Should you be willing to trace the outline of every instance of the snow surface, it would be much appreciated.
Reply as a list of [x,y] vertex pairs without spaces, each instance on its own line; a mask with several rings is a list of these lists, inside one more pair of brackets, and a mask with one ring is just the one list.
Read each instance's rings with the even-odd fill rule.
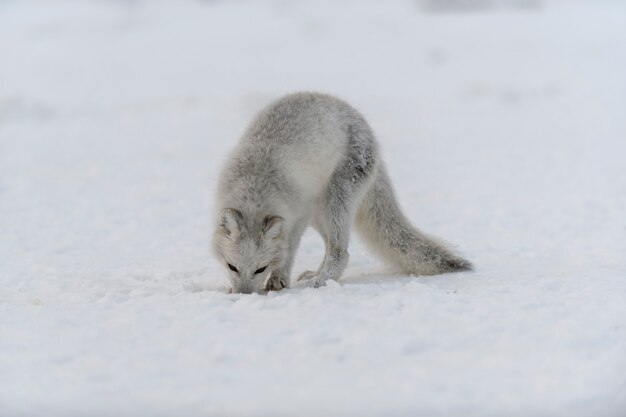
[[[626,406],[626,1],[482,1],[475,11],[468,1],[430,1],[297,2],[123,1],[0,2],[0,416],[569,416],[624,416]],[[356,241],[351,248],[351,263],[344,279],[320,289],[295,288],[266,296],[225,294],[225,271],[210,254],[212,198],[219,165],[255,112],[275,97],[297,90],[319,90],[340,95],[362,111],[376,130],[403,208],[419,228],[454,243],[476,266],[476,272],[432,277],[393,277]],[[317,266],[323,252],[321,240],[312,232],[305,235],[294,273]]]

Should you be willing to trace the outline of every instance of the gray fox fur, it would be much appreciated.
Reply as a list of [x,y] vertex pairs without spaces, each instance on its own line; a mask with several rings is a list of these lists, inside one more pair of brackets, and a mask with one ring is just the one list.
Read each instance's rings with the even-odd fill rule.
[[230,156],[220,176],[216,201],[218,211],[213,243],[216,256],[226,266],[233,293],[263,293],[288,287],[295,253],[305,228],[311,224],[325,240],[326,253],[317,271],[307,271],[298,278],[317,288],[330,279],[339,279],[347,265],[351,225],[355,225],[369,247],[390,265],[407,274],[428,275],[472,269],[471,263],[454,253],[444,245],[413,227],[399,207],[372,131],[362,115],[344,101],[325,94],[302,92],[285,96],[266,107],[253,121]]

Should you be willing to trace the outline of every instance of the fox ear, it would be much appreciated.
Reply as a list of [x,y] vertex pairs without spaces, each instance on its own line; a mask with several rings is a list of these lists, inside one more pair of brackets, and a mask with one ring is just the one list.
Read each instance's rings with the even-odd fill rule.
[[282,233],[284,221],[282,217],[274,215],[275,216],[266,216],[264,220],[263,227],[263,234],[265,238],[269,239],[273,239],[279,237]]
[[243,221],[243,217],[240,211],[233,208],[226,208],[220,212],[219,217],[219,227],[223,228],[227,235],[228,236],[236,235],[240,232]]

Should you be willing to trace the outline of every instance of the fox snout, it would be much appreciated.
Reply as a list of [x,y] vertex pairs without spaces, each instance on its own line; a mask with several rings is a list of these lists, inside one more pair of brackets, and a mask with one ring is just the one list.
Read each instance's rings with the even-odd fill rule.
[[248,294],[257,293],[263,293],[256,288],[255,287],[254,282],[251,280],[246,280],[238,283],[234,283],[232,287],[232,293]]
[[250,286],[240,286],[236,288],[233,288],[233,292],[236,293],[247,294],[251,294],[254,292],[252,287]]

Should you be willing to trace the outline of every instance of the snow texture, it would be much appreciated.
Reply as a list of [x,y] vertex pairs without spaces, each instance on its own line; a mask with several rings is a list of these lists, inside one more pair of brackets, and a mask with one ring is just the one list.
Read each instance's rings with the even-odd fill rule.
[[[0,3],[0,416],[624,416],[626,405],[626,3],[618,1],[480,1],[477,9],[466,1],[447,1],[438,6],[432,1],[295,2],[215,1],[7,1]],[[346,277],[321,289],[295,288],[266,296],[225,294],[225,270],[210,254],[213,194],[220,164],[256,111],[276,97],[299,89],[335,93],[362,111],[376,132],[403,210],[420,229],[453,243],[476,267],[476,272],[427,277],[392,276],[355,240]],[[317,267],[324,245],[313,232],[306,233],[293,273]]]

